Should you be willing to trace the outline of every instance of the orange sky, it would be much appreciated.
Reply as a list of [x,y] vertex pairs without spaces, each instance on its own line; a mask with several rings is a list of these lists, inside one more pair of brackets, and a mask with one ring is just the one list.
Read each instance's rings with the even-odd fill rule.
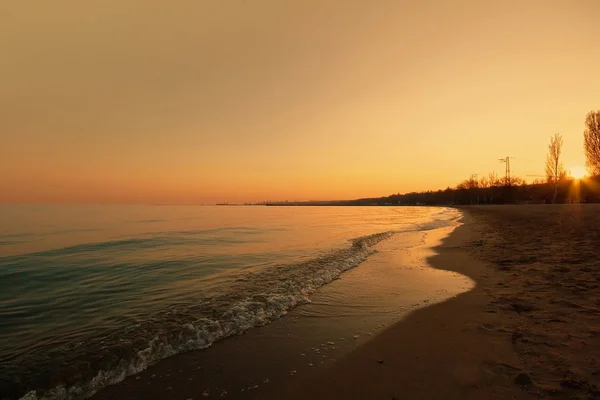
[[120,0],[39,2],[22,0],[0,4],[0,202],[191,203],[352,198],[447,187],[475,173],[504,172],[497,158],[513,155],[513,169],[517,175],[542,174],[549,135],[563,133],[565,166],[583,165],[583,124],[587,111],[600,108],[600,25],[600,1],[440,1],[323,1],[319,0],[219,1],[182,0],[177,2]]

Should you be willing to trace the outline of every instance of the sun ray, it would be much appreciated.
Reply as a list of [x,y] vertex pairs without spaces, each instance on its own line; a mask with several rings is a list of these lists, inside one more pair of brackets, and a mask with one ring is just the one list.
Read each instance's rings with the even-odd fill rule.
[[570,176],[578,180],[583,178],[586,177],[587,173],[585,167],[578,165],[576,166],[572,166],[570,169]]

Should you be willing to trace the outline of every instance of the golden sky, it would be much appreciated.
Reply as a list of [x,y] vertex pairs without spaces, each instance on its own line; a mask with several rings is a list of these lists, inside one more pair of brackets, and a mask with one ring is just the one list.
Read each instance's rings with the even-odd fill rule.
[[567,167],[583,164],[583,124],[587,111],[600,108],[600,0],[350,1],[316,0],[220,1],[182,0],[42,1],[19,0],[0,3],[0,202],[199,203],[271,200],[346,199],[452,186],[473,173],[504,172],[498,158],[512,156],[515,175],[543,174],[548,138],[557,131],[564,135],[564,162]]

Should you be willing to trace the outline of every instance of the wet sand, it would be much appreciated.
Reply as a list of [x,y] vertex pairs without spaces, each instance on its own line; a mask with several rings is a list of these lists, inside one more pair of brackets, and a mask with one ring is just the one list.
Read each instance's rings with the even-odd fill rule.
[[477,282],[476,288],[449,301],[416,311],[403,321],[385,331],[316,377],[296,382],[278,393],[273,393],[272,398],[409,399],[593,399],[600,398],[600,308],[599,271],[600,207],[596,205],[510,206],[464,208],[464,223],[438,247],[439,254],[430,260],[433,266],[466,274]]

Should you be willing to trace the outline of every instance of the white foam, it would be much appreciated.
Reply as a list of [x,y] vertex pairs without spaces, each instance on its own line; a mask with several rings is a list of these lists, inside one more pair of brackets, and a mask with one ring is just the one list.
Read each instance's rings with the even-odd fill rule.
[[[80,386],[74,386],[67,388],[60,386],[37,397],[35,391],[31,391],[19,400],[69,400],[89,397],[102,387],[120,382],[128,376],[136,374],[162,359],[187,351],[207,348],[218,340],[237,334],[241,334],[251,328],[264,325],[284,315],[295,306],[309,302],[308,296],[320,287],[338,278],[343,272],[360,265],[373,251],[372,246],[382,240],[390,237],[394,232],[384,232],[352,240],[352,247],[339,251],[332,255],[301,264],[285,266],[276,271],[279,281],[267,291],[253,295],[234,304],[217,319],[203,318],[181,324],[177,335],[156,335],[144,350],[138,351],[131,360],[121,360],[116,368],[106,371],[100,370],[94,378]],[[276,272],[270,271],[264,275],[271,275]],[[263,278],[257,273],[256,280]]]
[[[129,360],[120,360],[116,368],[107,371],[101,370],[90,380],[83,384],[69,387],[59,386],[38,397],[35,391],[28,392],[19,400],[71,400],[89,397],[102,387],[120,382],[128,376],[141,372],[151,365],[165,358],[187,351],[207,348],[217,341],[233,335],[240,334],[254,327],[264,325],[284,315],[292,308],[310,302],[309,296],[322,286],[340,277],[342,273],[357,266],[374,252],[373,246],[382,240],[391,237],[395,232],[384,232],[354,239],[350,248],[337,251],[333,254],[301,264],[280,266],[239,280],[250,287],[263,287],[262,291],[250,295],[246,298],[231,305],[217,319],[205,318],[197,318],[183,323],[173,332],[161,332],[149,341],[147,347],[139,351]],[[416,231],[431,230],[456,224],[461,214],[456,209],[446,208],[434,214],[434,220],[402,231]],[[361,335],[355,334],[353,339],[358,339]],[[289,373],[293,375],[297,372],[293,370]],[[318,353],[320,349],[313,349]]]

